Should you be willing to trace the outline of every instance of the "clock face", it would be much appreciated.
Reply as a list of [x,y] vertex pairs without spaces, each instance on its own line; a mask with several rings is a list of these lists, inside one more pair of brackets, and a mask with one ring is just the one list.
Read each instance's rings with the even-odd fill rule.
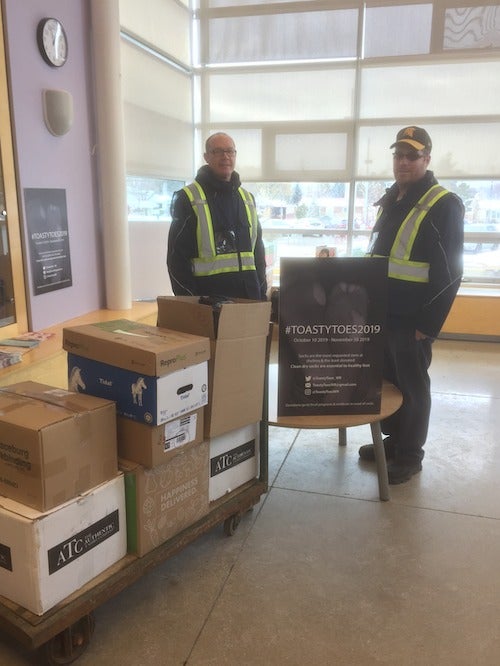
[[62,25],[56,18],[45,18],[39,22],[37,30],[37,39],[40,52],[45,61],[50,65],[56,67],[60,67],[66,62],[68,53],[68,47],[66,34]]

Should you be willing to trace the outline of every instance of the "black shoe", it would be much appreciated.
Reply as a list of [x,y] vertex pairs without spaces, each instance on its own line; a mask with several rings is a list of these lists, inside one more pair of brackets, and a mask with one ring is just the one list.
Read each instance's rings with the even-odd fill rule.
[[[359,448],[359,455],[360,459],[366,461],[371,462],[375,462],[375,458],[374,445],[369,443],[368,445],[364,445]],[[395,454],[395,445],[392,441],[390,437],[386,437],[383,441],[384,451],[385,449],[386,460],[393,458]]]
[[389,484],[394,485],[403,483],[409,480],[414,475],[422,470],[422,465],[420,461],[408,462],[401,462],[391,461],[387,466]]

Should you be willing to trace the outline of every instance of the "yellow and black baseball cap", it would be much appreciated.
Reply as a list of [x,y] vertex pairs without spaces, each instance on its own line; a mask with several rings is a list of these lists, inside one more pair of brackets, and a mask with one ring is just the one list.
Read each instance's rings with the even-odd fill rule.
[[430,153],[432,149],[432,142],[429,135],[425,129],[415,126],[410,126],[402,129],[397,133],[396,141],[389,147],[392,148],[399,144],[406,144],[418,151],[425,151]]

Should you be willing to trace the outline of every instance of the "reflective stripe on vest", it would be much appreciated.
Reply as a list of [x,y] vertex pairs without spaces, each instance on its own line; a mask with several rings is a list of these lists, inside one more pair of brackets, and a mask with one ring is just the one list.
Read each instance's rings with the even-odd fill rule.
[[237,253],[230,253],[217,255],[215,247],[215,238],[211,214],[205,194],[201,186],[196,181],[183,188],[191,203],[197,219],[197,229],[196,233],[197,239],[198,257],[193,259],[193,272],[196,277],[205,276],[242,270],[256,270],[253,250],[257,240],[257,214],[252,195],[241,187],[237,190],[243,201],[248,221],[252,251],[248,251]]
[[[395,279],[425,283],[429,281],[429,263],[410,260],[411,252],[421,224],[426,215],[435,203],[449,192],[437,183],[425,193],[410,211],[400,226],[389,255],[389,261],[388,276]],[[377,218],[382,214],[384,209],[380,209]]]

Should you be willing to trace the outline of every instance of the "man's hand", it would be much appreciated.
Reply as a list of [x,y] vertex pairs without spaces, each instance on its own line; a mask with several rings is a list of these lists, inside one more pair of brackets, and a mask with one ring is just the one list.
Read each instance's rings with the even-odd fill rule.
[[415,334],[415,339],[418,341],[426,339],[428,336],[420,331],[416,329]]

